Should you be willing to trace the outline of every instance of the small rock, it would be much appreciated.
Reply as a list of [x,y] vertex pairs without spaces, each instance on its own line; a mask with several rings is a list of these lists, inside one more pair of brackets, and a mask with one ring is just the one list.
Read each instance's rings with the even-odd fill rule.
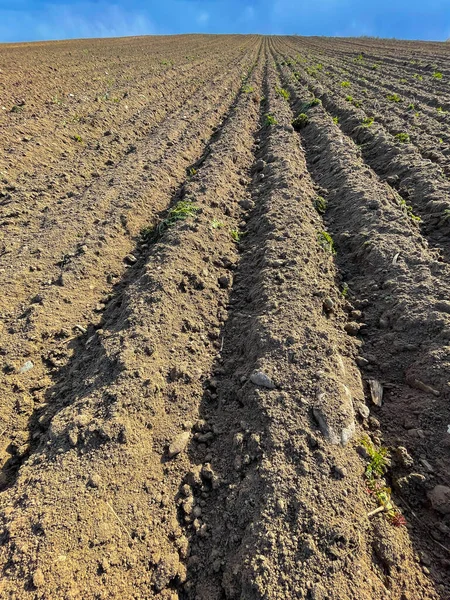
[[325,298],[325,299],[323,303],[323,307],[326,312],[330,312],[334,310],[335,305],[334,301],[329,297]]
[[176,436],[176,437],[169,446],[168,451],[168,458],[172,458],[182,452],[186,447],[189,441],[190,435],[189,431],[185,431]]
[[284,511],[286,507],[286,503],[284,499],[279,498],[276,503],[277,507],[280,511]]
[[400,465],[405,468],[410,468],[413,466],[414,462],[412,458],[405,447],[400,446],[398,447],[397,447],[395,451],[395,455]]
[[230,287],[231,283],[231,281],[229,277],[225,275],[224,275],[218,278],[218,280],[219,286],[224,289],[226,289]]
[[215,477],[214,471],[209,463],[205,463],[202,468],[201,471],[201,476],[205,479],[211,481],[213,481]]
[[352,310],[350,313],[350,317],[356,321],[357,320],[362,318],[362,311],[358,310]]
[[34,367],[34,363],[31,361],[26,361],[19,371],[21,373],[25,373],[29,371]]
[[250,381],[255,385],[269,389],[275,389],[275,385],[269,376],[262,372],[254,372],[250,377]]
[[433,473],[434,471],[433,467],[432,466],[426,459],[422,458],[419,459],[420,462],[424,467],[428,473]]
[[370,417],[369,418],[369,425],[372,430],[379,430],[380,428],[380,421],[374,417],[372,416]]
[[362,418],[367,419],[370,417],[370,411],[369,407],[362,402],[357,402],[355,407],[358,412]]
[[366,358],[359,356],[356,358],[356,362],[358,366],[363,367],[367,366],[369,363],[369,362]]
[[428,497],[431,503],[433,508],[437,511],[442,514],[450,514],[450,488],[446,486],[441,485],[437,485],[428,493]]
[[245,210],[250,210],[254,208],[255,204],[252,200],[248,199],[242,199],[244,200],[240,200],[239,203],[240,207],[244,209]]
[[266,165],[265,161],[261,159],[260,159],[256,162],[255,166],[255,170],[258,172],[261,172],[264,168]]
[[88,486],[94,488],[98,488],[100,487],[102,482],[101,477],[97,474],[92,474],[89,478],[88,482]]
[[340,467],[342,466],[335,465],[334,468],[335,473],[342,479],[346,477],[348,473],[347,469],[344,467]]
[[125,256],[124,261],[129,264],[132,265],[136,263],[137,262],[137,258],[133,255],[131,254],[129,254]]
[[359,323],[353,322],[349,322],[344,326],[344,330],[350,335],[355,337],[358,333],[361,327]]
[[44,575],[41,569],[38,569],[34,572],[33,577],[33,585],[37,588],[41,587],[44,585],[45,581]]

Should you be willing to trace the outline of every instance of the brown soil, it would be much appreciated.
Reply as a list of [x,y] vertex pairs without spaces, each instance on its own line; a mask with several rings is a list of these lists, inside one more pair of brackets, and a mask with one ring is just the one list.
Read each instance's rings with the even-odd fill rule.
[[[450,389],[450,234],[449,131],[446,113],[450,72],[449,45],[366,40],[240,36],[177,36],[9,45],[0,46],[2,148],[0,202],[0,317],[1,597],[11,599],[75,599],[286,600],[409,600],[450,598]],[[384,509],[367,476],[368,455],[363,442],[390,453],[380,485],[390,489],[391,510]],[[381,407],[372,402],[369,380],[384,387]],[[419,98],[422,116],[414,122],[403,113]],[[299,112],[307,113],[308,123],[298,132],[290,125]],[[403,99],[394,106],[385,96],[396,91]],[[411,132],[410,143],[401,143],[394,135]],[[174,219],[179,209],[188,211],[184,219]]]

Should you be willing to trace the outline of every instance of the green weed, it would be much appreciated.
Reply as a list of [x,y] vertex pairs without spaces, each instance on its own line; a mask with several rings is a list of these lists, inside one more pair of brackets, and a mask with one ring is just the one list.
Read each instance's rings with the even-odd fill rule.
[[268,113],[265,116],[265,125],[270,126],[275,125],[278,123],[275,117],[272,115]]
[[443,77],[442,73],[438,71],[436,71],[433,73],[433,77],[436,79],[441,80]]
[[298,131],[303,128],[307,125],[309,120],[307,115],[304,113],[300,113],[291,123],[295,130]]
[[251,93],[255,91],[255,88],[252,86],[248,84],[246,84],[242,89],[243,93]]
[[390,101],[398,103],[402,101],[401,97],[396,93],[392,93],[394,94],[387,95],[387,99]]
[[332,254],[336,254],[336,250],[335,249],[333,240],[331,236],[328,232],[324,231],[320,231],[317,235],[317,239],[320,246],[324,249]]
[[413,74],[413,78],[417,79],[417,80],[421,81],[423,80],[423,76],[419,74],[415,73],[417,74]]
[[224,223],[214,218],[211,222],[211,227],[214,229],[220,229],[224,227]]
[[389,454],[387,449],[383,447],[377,449],[368,438],[365,437],[360,441],[366,450],[370,460],[366,467],[365,474],[367,478],[381,478],[386,472],[389,459]]
[[196,175],[197,171],[198,170],[193,167],[189,167],[187,170],[187,175],[190,177],[192,177]]
[[369,128],[374,122],[374,118],[372,117],[365,117],[362,122],[362,126],[365,127]]
[[349,287],[347,283],[345,282],[344,282],[342,287],[341,294],[342,297],[345,298],[348,296],[349,292]]
[[169,210],[166,218],[162,220],[153,228],[146,228],[141,231],[141,236],[144,241],[153,243],[160,240],[165,231],[174,225],[176,222],[184,220],[195,215],[199,209],[195,206],[190,201],[180,200]]
[[290,98],[290,93],[286,90],[284,88],[276,87],[275,89],[276,93],[288,101]]
[[399,132],[401,133],[398,133],[394,136],[396,140],[402,143],[409,143],[410,139],[410,138],[409,134],[403,132]]
[[239,230],[237,229],[231,229],[230,232],[231,237],[233,240],[233,241],[237,243],[240,242],[241,238],[241,234]]
[[83,140],[81,136],[77,134],[76,134],[72,136],[73,140],[80,143],[84,141]]
[[341,84],[342,87],[350,87],[350,85],[351,85],[349,81],[342,81]]
[[314,206],[318,213],[323,215],[326,211],[327,205],[327,201],[321,196],[317,196],[314,200]]
[[406,524],[404,517],[395,507],[391,498],[391,489],[387,487],[384,478],[383,478],[389,465],[389,453],[387,449],[383,447],[376,448],[368,437],[364,437],[360,442],[367,452],[369,461],[366,467],[365,474],[367,485],[367,491],[376,498],[378,506],[376,510],[371,512],[368,516],[372,516],[379,512],[383,512],[390,523],[396,526],[401,526]]
[[333,122],[333,123],[338,124],[339,122],[339,118],[336,116],[332,118]]

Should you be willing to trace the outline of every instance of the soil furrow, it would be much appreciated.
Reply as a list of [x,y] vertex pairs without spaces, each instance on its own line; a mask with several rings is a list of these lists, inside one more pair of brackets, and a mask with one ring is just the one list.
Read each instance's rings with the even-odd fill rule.
[[[359,362],[363,365],[365,378],[381,380],[385,390],[384,404],[380,408],[372,407],[379,431],[374,433],[393,449],[394,460],[391,475],[396,495],[409,521],[409,534],[416,551],[435,557],[436,563],[430,571],[439,591],[444,598],[449,584],[442,570],[448,558],[439,544],[444,540],[439,530],[440,522],[428,507],[426,494],[438,484],[449,485],[448,466],[445,456],[446,432],[444,424],[450,417],[446,376],[448,368],[448,342],[450,320],[445,307],[449,293],[450,267],[438,261],[396,202],[392,190],[367,168],[352,142],[342,134],[320,105],[308,111],[309,120],[301,135],[310,171],[325,198],[327,207],[326,222],[336,244],[338,266],[350,293],[350,300],[360,314],[365,324],[360,328],[363,344]],[[297,95],[293,100],[297,110],[305,98]],[[402,448],[406,448],[410,462],[401,459]]]
[[[55,374],[56,384],[45,393],[49,404],[40,406],[30,420],[30,436],[35,439],[31,454],[24,462],[15,485],[3,493],[2,505],[16,507],[3,513],[7,521],[2,558],[6,589],[14,589],[18,598],[34,597],[38,572],[45,580],[38,588],[51,597],[116,598],[174,597],[173,587],[184,583],[188,541],[177,524],[175,496],[189,464],[182,456],[169,461],[167,446],[184,431],[187,436],[198,413],[198,405],[214,359],[221,343],[217,333],[226,304],[236,251],[233,236],[237,234],[245,199],[245,178],[251,159],[252,134],[258,123],[261,63],[248,83],[255,91],[242,93],[195,175],[182,184],[173,200],[173,208],[188,203],[197,211],[192,224],[188,221],[163,234],[162,240],[151,244],[110,303],[97,327],[90,327],[86,335],[72,342],[75,352],[68,365]],[[46,505],[62,527],[51,525],[42,510]],[[75,482],[77,490],[69,493],[65,481]],[[16,520],[13,512],[19,507],[24,519]],[[16,577],[23,579],[23,589],[17,591]],[[65,556],[55,566],[53,556]],[[44,476],[45,485],[36,484]],[[15,554],[20,546],[21,558]]]
[[[302,78],[302,80],[330,113],[339,119],[339,127],[358,144],[365,162],[384,180],[394,187],[399,195],[398,201],[414,220],[416,215],[422,220],[421,229],[425,237],[434,248],[441,252],[443,260],[450,261],[450,246],[448,240],[450,229],[450,220],[447,215],[450,208],[449,198],[450,192],[450,185],[444,176],[440,167],[421,157],[414,145],[396,142],[379,124],[375,123],[369,128],[362,125],[364,112],[357,108],[351,107],[317,84],[312,83]],[[296,86],[289,81],[290,89],[296,90]],[[288,69],[283,68],[287,82]]]
[[[23,455],[28,445],[23,439],[22,430],[32,411],[34,403],[42,402],[49,383],[52,369],[65,363],[70,353],[67,341],[80,326],[84,328],[100,320],[102,310],[108,302],[112,286],[119,280],[127,266],[133,259],[133,237],[153,220],[151,216],[168,207],[170,198],[190,170],[208,145],[206,139],[226,116],[241,84],[241,73],[235,69],[230,76],[222,79],[223,88],[215,88],[213,81],[211,92],[201,95],[206,109],[199,117],[196,105],[188,106],[181,114],[165,122],[156,135],[147,142],[116,170],[113,185],[106,190],[100,186],[90,191],[85,203],[91,210],[90,219],[97,225],[94,231],[79,230],[78,222],[73,223],[78,240],[72,248],[67,246],[72,242],[67,228],[63,258],[53,270],[53,278],[47,281],[52,272],[48,264],[43,283],[38,271],[34,289],[29,277],[13,290],[19,310],[12,310],[11,289],[5,286],[4,302],[9,297],[9,313],[4,314],[4,331],[9,333],[2,346],[8,367],[1,376],[4,392],[2,411],[3,460],[8,459],[7,470]],[[23,377],[18,371],[27,360],[33,363],[33,369]],[[24,392],[24,400],[17,411],[17,389]],[[52,248],[47,241],[46,249],[55,253],[59,239]],[[121,185],[126,180],[127,190],[122,192]],[[80,205],[78,214],[86,220]],[[31,301],[26,302],[24,295],[32,296]],[[100,203],[100,194],[104,194],[104,202]],[[160,185],[166,181],[166,189]]]

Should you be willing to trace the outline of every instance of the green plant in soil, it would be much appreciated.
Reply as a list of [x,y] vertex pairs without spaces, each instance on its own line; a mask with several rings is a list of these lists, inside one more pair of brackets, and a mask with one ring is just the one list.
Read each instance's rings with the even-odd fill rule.
[[353,103],[353,97],[351,95],[347,95],[345,99],[346,101],[351,103],[352,101]]
[[332,118],[334,124],[338,124],[339,122],[339,118],[336,116]]
[[350,85],[351,85],[349,81],[342,81],[341,84],[342,87],[350,87]]
[[141,232],[141,236],[144,241],[153,243],[160,240],[165,231],[174,225],[176,222],[184,220],[195,215],[199,208],[193,205],[192,202],[184,200],[180,200],[169,210],[166,218],[162,220],[153,228],[149,227],[142,230]]
[[19,105],[13,105],[10,112],[15,113],[19,113],[23,111],[23,106]]
[[211,227],[214,229],[220,229],[224,227],[224,223],[214,218],[211,222]]
[[387,99],[390,101],[398,103],[402,101],[401,97],[396,93],[392,93],[394,94],[387,95]]
[[335,249],[333,240],[331,236],[328,232],[324,231],[320,231],[317,235],[317,239],[320,246],[324,249],[332,254],[336,254],[336,250]]
[[275,117],[272,115],[268,113],[265,116],[265,125],[270,126],[275,125],[278,123]]
[[77,134],[76,134],[72,136],[74,141],[81,143],[83,140],[81,136]]
[[378,508],[370,513],[368,517],[383,512],[390,523],[396,526],[401,526],[406,524],[404,517],[395,507],[391,498],[391,490],[386,484],[384,478],[389,465],[389,453],[386,447],[381,447],[377,448],[368,437],[361,438],[361,443],[368,455],[368,461],[365,471],[365,475],[368,493],[372,495],[376,498],[378,504]]
[[418,75],[417,73],[413,75],[413,79],[414,78],[418,80],[421,81],[423,80],[423,76],[419,74]]
[[411,102],[408,106],[408,110],[415,110],[415,105],[412,103]]
[[276,93],[288,101],[290,98],[290,93],[286,90],[285,89],[280,87],[276,87],[275,89]]
[[309,120],[307,115],[304,113],[300,113],[291,123],[293,127],[296,131],[298,131],[305,127],[308,123]]
[[365,117],[362,122],[362,126],[369,128],[374,122],[374,118],[372,117]]
[[436,71],[433,73],[433,77],[436,79],[441,80],[443,77],[442,73],[438,71]]
[[187,173],[189,177],[192,177],[196,175],[197,171],[194,167],[190,167],[187,169]]
[[244,94],[245,93],[251,93],[255,91],[255,88],[252,86],[248,84],[244,86],[242,90]]
[[402,143],[409,143],[410,139],[410,138],[409,134],[403,132],[399,132],[401,133],[398,133],[394,136],[396,140]]
[[349,287],[347,283],[345,282],[344,282],[342,287],[341,294],[342,297],[345,298],[348,296],[349,292]]
[[239,230],[237,229],[231,229],[230,231],[230,235],[234,242],[238,243],[241,239],[241,234]]
[[321,196],[317,196],[314,200],[314,206],[318,213],[323,215],[326,211],[327,205],[327,201]]

